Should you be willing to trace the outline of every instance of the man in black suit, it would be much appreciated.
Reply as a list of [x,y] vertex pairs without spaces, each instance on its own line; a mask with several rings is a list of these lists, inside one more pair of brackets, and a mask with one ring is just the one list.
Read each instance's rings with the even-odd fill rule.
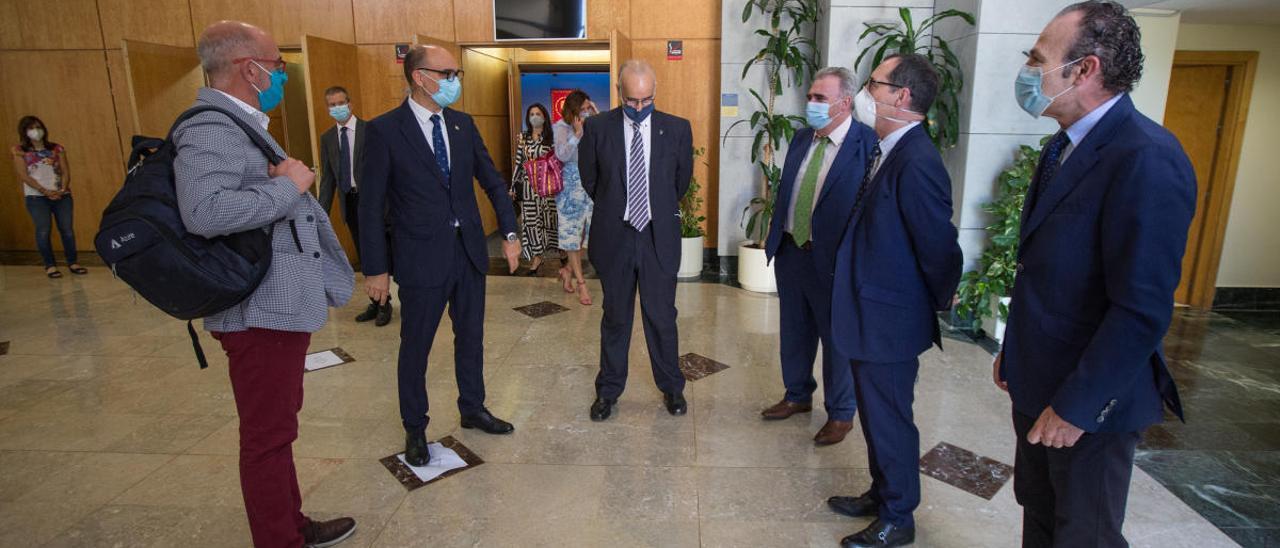
[[618,76],[623,106],[587,120],[579,148],[579,166],[584,188],[593,201],[592,238],[598,245],[591,246],[589,258],[599,274],[604,291],[604,316],[601,326],[601,368],[596,380],[596,398],[589,411],[592,421],[606,421],[624,389],[628,370],[628,357],[637,289],[640,297],[644,331],[656,384],[663,394],[667,411],[673,415],[685,415],[688,406],[683,395],[685,380],[678,366],[675,296],[676,278],[681,255],[678,203],[689,187],[692,171],[692,139],[689,121],[654,110],[656,79],[652,68],[642,61],[632,60],[624,62]]
[[413,92],[403,104],[368,123],[360,207],[362,262],[368,295],[382,304],[389,296],[388,247],[383,232],[389,214],[396,266],[394,274],[400,289],[402,321],[398,368],[400,411],[406,434],[405,461],[419,467],[430,461],[424,432],[429,421],[425,375],[430,349],[447,304],[454,332],[455,372],[459,393],[458,404],[463,429],[477,428],[489,434],[509,434],[514,426],[493,416],[484,406],[483,339],[485,280],[489,259],[473,183],[477,178],[495,209],[501,232],[507,236],[502,248],[511,273],[517,268],[520,252],[514,211],[505,180],[495,168],[471,116],[447,107],[460,98],[462,73],[453,54],[439,46],[421,45],[411,48],[404,62],[404,74]]
[[[348,228],[359,254],[360,241],[359,232],[359,196],[358,175],[362,169],[364,160],[365,122],[353,114],[348,91],[340,86],[333,86],[324,91],[329,113],[337,124],[321,134],[321,163],[319,193],[319,202],[326,212],[330,210],[336,189],[340,194],[340,212]],[[377,319],[374,324],[379,327],[387,325],[391,320],[392,306],[389,297],[386,303],[380,304],[372,299],[368,308],[354,319],[359,323]]]

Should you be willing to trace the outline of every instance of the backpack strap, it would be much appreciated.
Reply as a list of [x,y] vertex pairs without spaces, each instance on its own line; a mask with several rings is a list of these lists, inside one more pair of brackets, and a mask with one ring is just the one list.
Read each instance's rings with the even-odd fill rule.
[[283,159],[278,156],[275,151],[257,129],[252,127],[242,119],[223,108],[212,105],[197,105],[181,113],[173,124],[165,139],[171,142],[174,133],[180,124],[201,113],[210,111],[222,113],[229,118],[246,133],[251,140],[263,153],[272,165],[278,165]]
[[208,363],[199,340],[199,338],[191,320],[188,320],[187,325],[187,329],[192,342],[194,351],[198,361],[200,369],[205,369],[208,367]]

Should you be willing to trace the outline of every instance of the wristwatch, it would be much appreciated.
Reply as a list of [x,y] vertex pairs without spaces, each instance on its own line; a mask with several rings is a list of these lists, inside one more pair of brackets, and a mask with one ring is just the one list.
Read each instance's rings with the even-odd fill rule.
[[518,237],[516,233],[514,232],[510,232],[512,233],[508,233],[505,237],[506,241],[510,242],[514,242],[518,241]]

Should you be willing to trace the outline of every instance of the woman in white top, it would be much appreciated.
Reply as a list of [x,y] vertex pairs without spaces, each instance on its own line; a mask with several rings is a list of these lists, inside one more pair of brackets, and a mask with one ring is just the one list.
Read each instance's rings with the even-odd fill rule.
[[586,93],[575,89],[564,100],[561,119],[553,125],[555,154],[563,164],[562,175],[564,188],[556,197],[558,217],[558,244],[568,254],[568,264],[559,271],[564,290],[569,293],[577,292],[581,305],[592,305],[592,300],[583,275],[582,258],[588,239],[589,224],[592,212],[593,203],[583,188],[578,167],[578,144],[582,135],[584,118],[595,112],[595,107]]
[[34,116],[24,116],[18,124],[19,145],[12,147],[13,163],[18,180],[23,186],[26,207],[34,223],[36,243],[49,278],[59,278],[63,276],[57,269],[50,238],[51,234],[51,221],[55,218],[61,238],[69,270],[76,275],[87,274],[87,270],[78,264],[73,223],[73,202],[71,192],[70,173],[65,150],[60,144],[49,141],[47,129],[41,120]]

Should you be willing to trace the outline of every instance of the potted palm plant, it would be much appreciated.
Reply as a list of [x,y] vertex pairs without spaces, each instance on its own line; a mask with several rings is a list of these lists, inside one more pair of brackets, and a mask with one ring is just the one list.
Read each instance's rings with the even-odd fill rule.
[[958,290],[959,301],[956,308],[958,315],[975,323],[981,323],[987,335],[1002,342],[1005,323],[1008,317],[1009,298],[1015,281],[1021,217],[1026,194],[1034,175],[1040,152],[1039,148],[1022,145],[1016,155],[1013,165],[999,175],[994,200],[981,206],[983,210],[992,216],[992,223],[985,228],[991,240],[979,259],[977,269],[963,274]]
[[766,43],[745,65],[741,77],[745,80],[751,68],[758,63],[766,69],[766,90],[749,89],[750,94],[759,107],[749,120],[742,120],[732,125],[726,135],[739,123],[747,123],[754,132],[751,159],[763,175],[760,190],[743,211],[743,224],[748,240],[739,246],[738,280],[744,289],[761,292],[775,292],[776,286],[772,266],[767,260],[764,248],[774,210],[775,197],[783,169],[776,162],[779,150],[785,142],[789,142],[798,127],[804,123],[804,117],[781,112],[775,100],[784,93],[784,76],[788,87],[807,82],[818,68],[818,55],[814,37],[821,10],[818,0],[747,0],[742,13],[743,24],[747,23],[755,10],[765,16],[768,26],[754,30],[755,34],[766,38]]
[[859,41],[874,33],[878,37],[859,54],[853,65],[856,69],[867,54],[873,54],[872,67],[878,66],[887,53],[920,53],[930,60],[939,74],[940,80],[937,98],[928,112],[926,128],[936,147],[942,151],[955,145],[959,135],[959,95],[963,88],[964,76],[959,59],[952,51],[948,42],[932,31],[941,20],[959,18],[971,25],[975,22],[974,16],[966,12],[952,9],[941,11],[922,21],[918,27],[913,25],[913,20],[909,8],[899,8],[901,22],[885,23],[865,23],[866,29],[859,37]]
[[[686,193],[679,203],[682,244],[682,251],[681,260],[678,272],[678,279],[685,280],[696,279],[701,276],[703,264],[703,255],[705,231],[703,227],[706,217],[701,215],[704,200],[700,195],[701,186],[695,175],[690,180],[690,184]],[[705,160],[699,160],[704,157],[706,151],[705,147],[696,148],[693,154],[695,163],[699,161],[705,164]]]

